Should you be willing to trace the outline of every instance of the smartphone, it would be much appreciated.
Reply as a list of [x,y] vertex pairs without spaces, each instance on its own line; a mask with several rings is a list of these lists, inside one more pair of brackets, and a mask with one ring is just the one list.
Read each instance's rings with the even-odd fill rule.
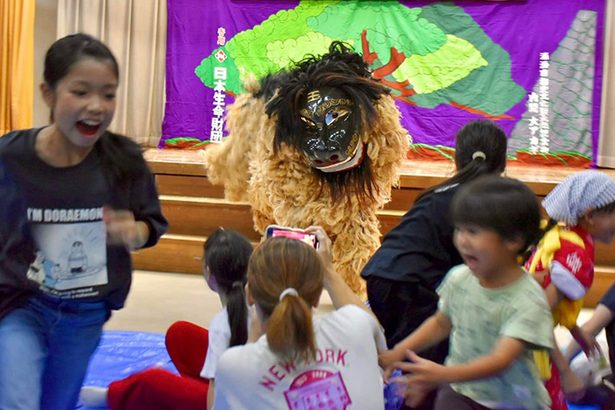
[[275,225],[269,225],[266,229],[266,238],[281,236],[290,238],[300,240],[308,244],[316,249],[318,248],[318,241],[316,235],[308,233],[301,229],[295,228],[286,227]]

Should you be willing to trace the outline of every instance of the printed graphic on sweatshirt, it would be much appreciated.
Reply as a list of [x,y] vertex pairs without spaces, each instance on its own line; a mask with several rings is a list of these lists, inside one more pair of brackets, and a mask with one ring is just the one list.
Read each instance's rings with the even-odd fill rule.
[[284,393],[288,406],[290,410],[309,410],[313,409],[334,410],[344,410],[352,403],[340,372],[335,373],[325,370],[318,369],[308,371],[301,374],[295,378],[289,387]]
[[32,209],[31,207],[28,211],[28,218],[32,224],[32,232],[38,247],[36,260],[31,264],[28,274],[28,278],[39,283],[44,291],[63,297],[71,297],[76,298],[93,296],[98,293],[93,290],[94,286],[104,285],[108,283],[106,252],[106,233],[105,226],[102,220],[102,208],[62,210]]
[[[267,368],[267,370],[262,376],[259,383],[260,387],[270,392],[279,392],[278,388],[292,378],[292,382],[284,393],[289,410],[310,410],[314,409],[325,410],[344,410],[352,403],[341,373],[337,369],[347,368],[348,350],[337,348],[318,348],[316,352],[314,364],[317,368],[304,371],[297,376],[298,368],[294,361],[278,362]],[[327,371],[324,367],[331,369]]]

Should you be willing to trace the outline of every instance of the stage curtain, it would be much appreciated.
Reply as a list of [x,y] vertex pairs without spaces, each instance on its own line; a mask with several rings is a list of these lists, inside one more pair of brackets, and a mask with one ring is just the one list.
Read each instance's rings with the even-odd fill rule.
[[615,47],[615,5],[612,0],[607,2],[605,29],[603,83],[600,139],[598,153],[597,164],[601,167],[615,168],[615,75],[613,70],[615,70],[615,51],[611,48]]
[[0,5],[0,136],[14,129],[28,128],[32,126],[33,108],[34,34],[35,0],[1,0]]
[[166,0],[58,0],[58,38],[74,32],[84,32],[95,36],[103,41],[110,47],[118,61],[121,75],[117,98],[117,109],[111,130],[126,135],[147,146],[156,146],[160,138],[164,103],[164,84],[166,41]]

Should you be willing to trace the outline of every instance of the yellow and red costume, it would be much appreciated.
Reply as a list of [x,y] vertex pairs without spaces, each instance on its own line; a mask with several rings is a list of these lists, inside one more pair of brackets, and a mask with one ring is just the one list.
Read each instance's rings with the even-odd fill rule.
[[[545,289],[552,284],[565,296],[552,311],[554,326],[561,325],[571,330],[576,326],[576,322],[583,304],[585,295],[593,283],[594,271],[594,241],[590,234],[578,226],[570,227],[563,225],[556,225],[545,234],[525,266]],[[540,373],[546,381],[545,385],[552,400],[551,409],[556,410],[563,410],[568,408],[560,384],[560,378],[556,366],[549,361],[548,352],[535,352],[535,360]]]

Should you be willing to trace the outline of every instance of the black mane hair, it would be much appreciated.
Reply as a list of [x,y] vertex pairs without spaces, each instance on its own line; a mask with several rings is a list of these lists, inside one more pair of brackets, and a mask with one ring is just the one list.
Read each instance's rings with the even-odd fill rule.
[[290,77],[290,73],[285,70],[281,70],[281,71],[274,73],[267,74],[267,75],[259,80],[260,87],[258,91],[254,93],[254,97],[264,99],[265,101],[269,101]]
[[[303,127],[299,112],[306,94],[311,90],[323,87],[337,88],[344,92],[353,103],[353,120],[357,127],[357,132],[361,135],[376,118],[377,114],[374,104],[381,96],[390,94],[390,90],[372,77],[368,64],[348,44],[338,41],[333,41],[326,54],[319,56],[309,55],[285,72],[276,84],[277,93],[270,92],[271,97],[266,106],[266,112],[271,117],[277,114],[277,122],[274,140],[274,148],[277,152],[283,144],[301,150],[301,136],[300,131]],[[313,169],[321,182],[321,190],[327,186],[331,195],[335,202],[350,194],[357,195],[360,201],[374,199],[371,166],[369,159],[365,157],[360,165],[350,170],[337,173],[326,173]],[[264,78],[269,86],[272,80],[269,76]]]

